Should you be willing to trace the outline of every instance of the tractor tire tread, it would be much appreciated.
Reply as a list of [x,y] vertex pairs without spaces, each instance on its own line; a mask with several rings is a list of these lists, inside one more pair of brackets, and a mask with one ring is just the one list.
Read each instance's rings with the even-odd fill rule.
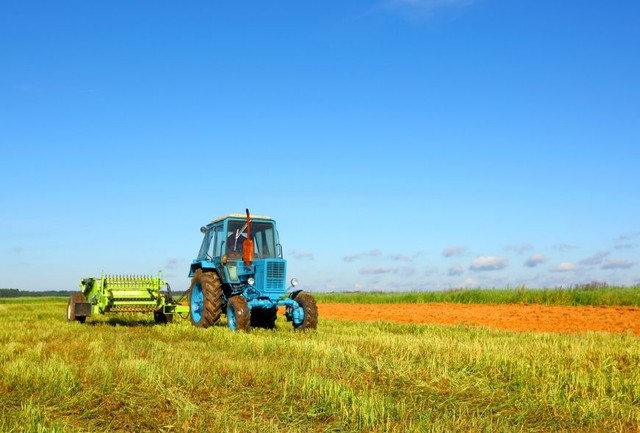
[[294,300],[299,303],[304,310],[304,314],[305,313],[303,322],[299,326],[294,326],[296,330],[309,330],[317,328],[318,316],[318,311],[316,302],[314,298],[309,294],[304,292],[300,292],[295,296]]
[[219,277],[215,271],[204,272],[202,269],[197,269],[194,274],[189,290],[190,292],[196,283],[200,281],[204,297],[202,319],[199,324],[193,323],[195,326],[205,328],[216,325],[220,320],[222,310],[223,298],[222,285]]
[[229,299],[227,303],[227,309],[233,309],[236,322],[236,331],[249,331],[251,327],[251,312],[248,306],[247,302],[245,298],[241,296],[234,296]]

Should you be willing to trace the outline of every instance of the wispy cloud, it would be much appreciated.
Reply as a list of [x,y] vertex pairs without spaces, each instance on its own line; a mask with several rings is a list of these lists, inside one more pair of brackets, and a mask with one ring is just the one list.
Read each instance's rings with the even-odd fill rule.
[[456,257],[461,256],[465,254],[467,250],[466,247],[462,246],[452,246],[445,248],[442,253],[443,256],[448,258],[451,257]]
[[396,261],[405,261],[409,262],[413,260],[413,258],[409,256],[402,254],[393,254],[389,257],[393,260]]
[[507,251],[509,251],[514,252],[518,254],[523,254],[533,249],[533,245],[526,243],[522,243],[524,244],[518,244],[508,245],[503,248]]
[[635,265],[635,263],[629,260],[621,259],[612,259],[604,262],[601,268],[606,270],[611,269],[626,269],[630,268]]
[[380,250],[375,249],[368,252],[354,253],[343,257],[344,262],[352,262],[365,257],[375,257],[380,256],[381,253]]
[[623,234],[617,237],[614,241],[614,248],[619,250],[622,249],[632,249],[636,246],[635,243],[640,237],[640,231],[636,232],[625,234]]
[[574,263],[570,262],[561,262],[550,271],[555,272],[567,272],[574,271],[578,269],[576,265]]
[[492,256],[481,256],[474,259],[469,269],[473,271],[490,271],[503,269],[508,266],[508,259],[504,257]]
[[632,240],[632,239],[640,237],[640,230],[635,232],[624,234],[622,234],[615,239],[616,242],[624,242]]
[[563,252],[575,249],[578,248],[574,245],[565,243],[561,243],[553,245],[553,249]]
[[436,267],[431,266],[424,269],[423,275],[427,277],[433,276],[434,275],[438,273],[438,268]]
[[169,258],[165,264],[164,269],[174,270],[177,269],[182,266],[182,260],[181,260],[177,258]]
[[394,273],[395,268],[387,266],[370,266],[372,267],[361,268],[358,272],[362,275],[377,275]]
[[402,276],[410,276],[414,275],[416,271],[415,268],[405,266],[403,267],[399,267],[394,269],[393,272],[394,274]]
[[614,248],[620,250],[633,249],[634,247],[634,245],[629,243],[624,243],[622,244],[618,244],[614,246]]
[[387,0],[382,4],[382,8],[387,9],[418,13],[422,15],[429,15],[439,10],[448,9],[458,9],[467,7],[473,4],[475,0]]
[[535,267],[545,262],[546,260],[545,256],[539,253],[534,253],[524,262],[524,266],[529,267]]
[[314,258],[314,253],[307,251],[296,251],[294,250],[289,252],[289,257],[296,259],[305,260],[303,259],[313,260]]
[[460,264],[456,264],[456,265],[451,266],[448,271],[448,275],[451,276],[458,276],[464,274],[465,270],[464,266]]
[[597,252],[591,256],[579,262],[581,265],[588,266],[593,266],[601,264],[606,256],[607,256],[611,253],[604,251],[601,251]]
[[381,265],[377,266],[372,266],[360,268],[358,271],[360,275],[376,275],[391,274],[403,276],[410,276],[416,274],[416,269],[412,267],[396,267]]

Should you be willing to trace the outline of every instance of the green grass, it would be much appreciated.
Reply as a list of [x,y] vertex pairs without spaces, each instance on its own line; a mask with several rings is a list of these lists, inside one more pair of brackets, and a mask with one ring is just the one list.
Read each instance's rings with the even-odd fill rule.
[[224,327],[194,329],[186,319],[166,326],[153,326],[150,315],[93,316],[84,324],[64,322],[66,301],[53,302],[38,301],[0,304],[0,431],[5,432],[344,432],[581,432],[623,432],[640,431],[640,340],[637,336],[602,333],[571,334],[519,333],[464,326],[406,325],[387,323],[359,323],[320,319],[318,332],[296,333],[283,318],[278,318],[278,331],[253,330],[249,333],[233,333]]
[[356,292],[334,293],[313,293],[319,302],[356,303],[426,303],[443,302],[477,304],[517,304],[521,303],[532,304],[583,306],[587,305],[604,306],[618,305],[623,306],[640,306],[640,286],[630,287],[591,287],[587,286],[570,289],[529,289],[525,288],[509,289],[462,289],[433,292],[420,291],[410,292]]

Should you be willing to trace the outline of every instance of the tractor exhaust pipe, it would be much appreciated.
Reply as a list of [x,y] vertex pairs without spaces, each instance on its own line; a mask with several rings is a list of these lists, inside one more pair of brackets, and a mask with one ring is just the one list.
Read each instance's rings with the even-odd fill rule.
[[250,267],[254,256],[254,248],[252,239],[251,234],[251,222],[249,209],[247,207],[246,213],[247,238],[243,241],[242,250],[242,256],[244,263],[246,267]]

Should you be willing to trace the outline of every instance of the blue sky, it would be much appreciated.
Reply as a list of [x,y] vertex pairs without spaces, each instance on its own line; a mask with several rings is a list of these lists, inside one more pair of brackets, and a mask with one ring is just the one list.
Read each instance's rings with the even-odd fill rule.
[[151,274],[161,270],[174,289],[186,289],[188,268],[201,243],[200,226],[221,214],[249,210],[276,218],[290,273],[308,290],[431,290],[464,287],[553,287],[597,280],[626,285],[640,283],[640,54],[640,5],[637,1],[375,0],[308,2],[9,1],[0,6],[0,288],[74,290],[81,278],[102,273]]

